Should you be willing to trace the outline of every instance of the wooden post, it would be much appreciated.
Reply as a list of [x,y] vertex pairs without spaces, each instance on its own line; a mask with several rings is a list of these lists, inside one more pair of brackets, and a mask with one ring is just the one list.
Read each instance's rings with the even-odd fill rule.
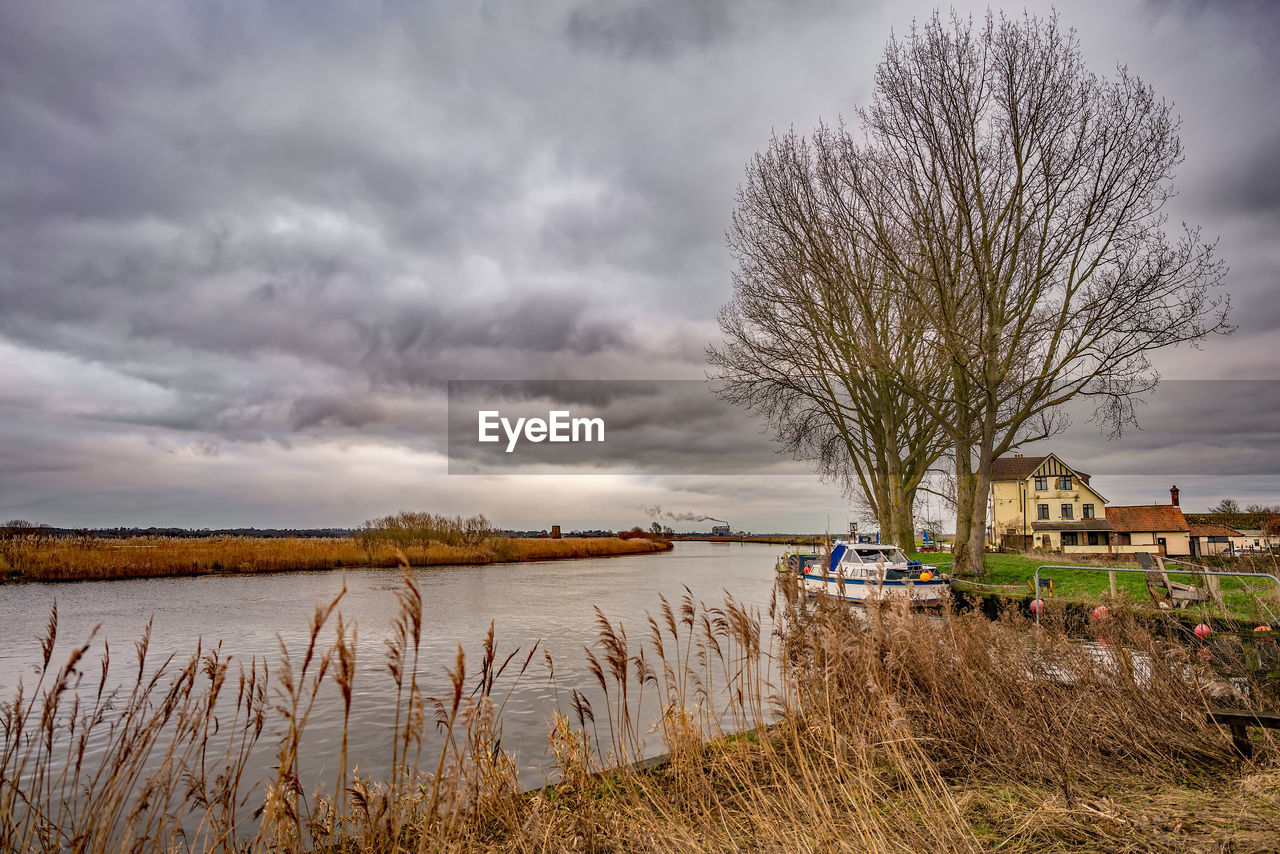
[[1109,577],[1110,593],[1112,597],[1118,597],[1117,582],[1117,574],[1114,570],[1109,572]]
[[1222,596],[1221,589],[1221,576],[1205,575],[1204,578],[1208,589],[1213,600],[1217,605],[1225,610],[1225,603]]

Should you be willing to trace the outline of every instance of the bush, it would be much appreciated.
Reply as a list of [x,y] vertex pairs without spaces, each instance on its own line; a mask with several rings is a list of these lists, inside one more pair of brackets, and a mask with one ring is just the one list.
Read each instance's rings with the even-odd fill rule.
[[412,545],[425,546],[435,542],[448,546],[479,546],[494,534],[494,528],[484,515],[450,517],[423,512],[401,511],[400,513],[365,521],[357,535],[365,542],[390,542],[402,548]]

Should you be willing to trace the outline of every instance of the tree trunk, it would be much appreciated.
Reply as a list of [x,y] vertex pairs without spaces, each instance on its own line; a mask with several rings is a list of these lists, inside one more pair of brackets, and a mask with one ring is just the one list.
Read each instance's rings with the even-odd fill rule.
[[913,508],[915,497],[915,489],[907,490],[899,488],[897,492],[896,513],[892,530],[892,542],[900,548],[908,552],[914,551],[915,547]]
[[995,409],[989,406],[984,415],[982,431],[979,442],[978,465],[971,475],[972,497],[970,537],[969,546],[969,568],[976,576],[982,576],[985,572],[985,563],[984,558],[987,539],[987,507],[995,440]]
[[957,442],[955,451],[957,516],[956,523],[956,534],[952,549],[954,561],[953,572],[958,575],[976,575],[977,571],[973,568],[970,547],[972,535],[973,507],[973,479],[971,453],[971,445],[967,442]]
[[980,465],[977,471],[971,476],[973,500],[972,519],[969,544],[969,569],[978,577],[985,573],[984,557],[986,545],[987,493],[990,481],[990,464],[984,466]]

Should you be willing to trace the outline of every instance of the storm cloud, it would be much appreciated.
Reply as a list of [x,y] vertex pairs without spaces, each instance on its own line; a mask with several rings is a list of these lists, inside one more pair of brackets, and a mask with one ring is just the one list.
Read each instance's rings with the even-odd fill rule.
[[[46,4],[0,1],[0,514],[59,524],[347,524],[403,506],[490,514],[515,527],[534,524],[546,507],[583,526],[631,523],[638,503],[717,508],[743,527],[793,524],[846,510],[842,499],[796,464],[773,463],[796,479],[793,494],[772,477],[770,489],[799,502],[774,515],[738,479],[701,475],[583,480],[449,477],[447,385],[452,380],[697,380],[731,281],[723,234],[746,159],[776,130],[838,119],[866,101],[882,44],[932,3],[584,2],[445,4],[318,2],[174,3],[146,0]],[[1265,3],[1079,3],[1057,4],[1097,72],[1125,62],[1177,106],[1188,151],[1171,217],[1205,225],[1228,261],[1238,335],[1160,360],[1167,379],[1267,378],[1280,374],[1277,217],[1280,194],[1273,167],[1280,142],[1275,12]],[[1202,422],[1160,418],[1148,425],[1140,464],[1122,463],[1099,436],[1063,447],[1136,473],[1166,471],[1169,447],[1193,454]],[[1241,495],[1269,500],[1277,485],[1233,457]],[[660,405],[631,413],[657,432],[680,414]],[[723,428],[746,448],[760,436],[747,415]],[[661,446],[640,457],[649,472],[660,470]]]

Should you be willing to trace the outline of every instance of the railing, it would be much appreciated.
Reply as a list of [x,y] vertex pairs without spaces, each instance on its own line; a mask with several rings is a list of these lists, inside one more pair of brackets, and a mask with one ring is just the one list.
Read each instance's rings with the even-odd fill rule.
[[[1235,577],[1257,579],[1268,579],[1276,585],[1277,598],[1280,602],[1280,577],[1267,573],[1256,573],[1221,571],[1197,570],[1166,570],[1167,573],[1175,574],[1196,575],[1216,577]],[[1040,571],[1044,569],[1065,570],[1078,570],[1094,572],[1119,572],[1140,573],[1145,574],[1149,571],[1143,568],[1107,567],[1068,565],[1041,565],[1036,568],[1035,577],[1034,596],[1038,599],[1040,588]],[[1039,626],[1042,608],[1034,609],[1036,622]]]

